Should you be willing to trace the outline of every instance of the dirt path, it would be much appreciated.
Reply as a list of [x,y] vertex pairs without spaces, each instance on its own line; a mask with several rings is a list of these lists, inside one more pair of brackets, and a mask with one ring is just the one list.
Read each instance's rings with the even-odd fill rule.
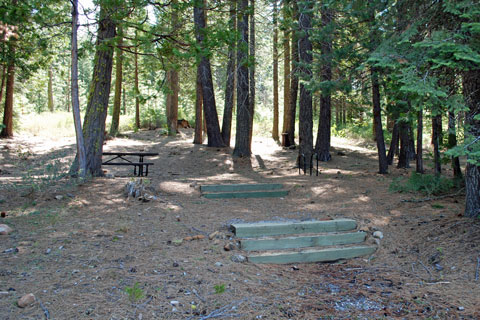
[[[8,236],[0,236],[0,292],[0,308],[3,319],[45,319],[45,309],[55,319],[295,319],[450,318],[480,318],[480,280],[475,281],[477,260],[480,255],[480,222],[462,218],[463,197],[454,197],[432,202],[401,202],[415,195],[390,193],[388,188],[394,177],[407,176],[409,171],[393,169],[388,176],[377,175],[375,152],[342,140],[334,140],[333,161],[321,164],[320,176],[299,175],[294,166],[297,151],[282,149],[268,139],[255,140],[252,161],[232,159],[230,149],[215,149],[191,145],[191,130],[184,130],[176,139],[163,136],[157,131],[147,131],[108,141],[104,151],[147,151],[158,152],[148,178],[160,199],[147,202],[125,199],[124,186],[131,179],[131,168],[107,168],[116,178],[99,178],[79,186],[62,179],[54,183],[54,173],[66,167],[74,154],[73,141],[53,141],[25,137],[0,141],[0,210],[8,214],[1,222],[13,227],[16,231]],[[334,264],[258,265],[231,262],[231,257],[242,252],[238,250],[224,251],[224,245],[235,240],[225,226],[237,219],[248,221],[291,219],[324,219],[328,217],[357,219],[360,229],[371,233],[378,228],[384,235],[374,256]],[[197,186],[206,183],[275,182],[284,183],[290,194],[282,199],[254,199],[208,200],[201,197]],[[31,292],[42,302],[23,309],[16,307],[18,297]],[[194,235],[207,235],[220,230],[220,238],[187,241],[177,246],[175,240]],[[42,173],[51,179],[40,180],[34,176]],[[375,243],[370,235],[366,242]]]

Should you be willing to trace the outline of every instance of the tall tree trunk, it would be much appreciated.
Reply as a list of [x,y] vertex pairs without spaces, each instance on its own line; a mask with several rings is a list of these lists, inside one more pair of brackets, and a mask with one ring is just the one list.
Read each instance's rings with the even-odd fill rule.
[[[115,32],[116,26],[111,17],[113,12],[115,12],[115,8],[110,7],[101,2],[100,11],[99,26],[97,36],[95,59],[92,80],[90,84],[89,93],[83,128],[83,133],[85,141],[86,167],[86,174],[94,176],[102,176],[102,157],[105,127],[105,122],[107,114],[110,90],[113,59],[113,48],[110,46],[105,46],[105,43],[110,43],[115,36]],[[78,163],[72,166],[78,167]]]
[[[291,146],[295,145],[295,130],[296,114],[298,93],[299,83],[298,74],[297,76],[298,70],[297,71],[299,59],[298,54],[298,38],[299,34],[298,25],[292,29],[291,61],[290,84],[290,94],[289,103],[290,103],[288,120],[289,120],[287,128],[285,132],[287,133],[286,140],[286,146]],[[296,1],[291,2],[292,6],[292,21],[298,21],[298,6]]]
[[410,168],[410,166],[409,162],[411,158],[410,153],[410,149],[409,128],[410,124],[408,122],[404,121],[400,121],[399,126],[400,153],[398,161],[397,168]]
[[[230,146],[231,134],[232,115],[234,106],[235,75],[235,43],[230,43],[228,47],[227,79],[225,91],[225,101],[223,118],[222,129],[222,138],[226,146]],[[236,29],[236,0],[230,0],[230,9],[229,28],[230,32],[235,33]]]
[[[283,78],[284,86],[284,110],[283,121],[282,134],[287,133],[290,122],[290,118],[291,114],[290,109],[290,90],[291,86],[290,79],[291,81],[290,52],[290,40],[289,31],[286,27],[283,34],[284,36],[283,44],[284,54],[284,80]],[[283,14],[284,20],[288,20],[288,12],[289,0],[283,0]],[[289,141],[288,137],[284,137],[286,138],[282,138],[282,146],[289,146]]]
[[[322,90],[320,101],[320,113],[316,144],[316,152],[320,161],[330,161],[331,159],[330,149],[331,143],[331,95],[330,90]],[[332,80],[332,34],[321,42],[322,60],[323,64],[322,63],[321,79],[326,82]],[[333,11],[323,4],[321,10],[322,28],[327,28],[329,24],[331,24],[333,16]]]
[[[179,79],[178,72],[173,65],[169,65],[167,72],[167,80],[168,88],[166,109],[168,136],[175,136],[177,133],[178,116],[179,84]],[[172,34],[175,34],[178,27],[178,14],[176,6],[177,6],[178,0],[173,0],[172,3],[171,15],[172,29]],[[175,56],[172,56],[172,64],[174,64],[175,60]]]
[[417,143],[416,168],[416,172],[422,174],[424,173],[423,160],[423,110],[421,107],[420,109],[417,113]]
[[54,107],[53,88],[53,75],[52,68],[51,65],[48,71],[48,109],[51,113],[52,112],[54,111]]
[[2,73],[0,87],[0,104],[1,104],[3,96],[4,89],[6,77],[7,75],[7,69],[6,64],[3,64],[2,69]]
[[377,71],[375,67],[371,67],[372,94],[373,107],[374,123],[375,130],[378,155],[379,167],[379,173],[384,174],[388,173],[388,163],[386,155],[385,145],[382,124],[381,117],[380,94],[380,90]]
[[248,0],[239,0],[237,14],[237,29],[240,34],[237,46],[237,113],[236,136],[235,149],[234,147],[233,155],[237,157],[249,157],[251,154],[251,150],[249,142],[250,119],[249,108],[250,104],[249,89],[248,50],[249,45],[248,36],[248,13],[247,15]]
[[[13,101],[14,91],[15,69],[15,60],[14,60],[16,48],[15,47],[15,40],[9,39],[8,48],[10,54],[10,58],[7,63],[7,74],[5,102],[4,107],[3,128],[0,133],[0,138],[8,138],[13,137]],[[13,2],[16,3],[16,1]]]
[[392,131],[392,138],[388,152],[387,159],[388,166],[393,164],[394,155],[398,153],[397,152],[399,144],[399,124],[395,121],[394,120],[394,125]]
[[199,66],[197,67],[196,86],[196,90],[195,113],[195,131],[193,144],[203,144],[203,113],[202,106],[203,108],[202,86],[201,82]]
[[302,35],[299,41],[299,59],[301,67],[299,69],[302,79],[300,84],[299,123],[299,159],[298,166],[305,168],[310,168],[311,164],[310,160],[313,150],[313,136],[312,95],[310,91],[305,87],[307,82],[311,79],[312,75],[311,66],[313,60],[312,53],[313,48],[308,33],[311,28],[311,17],[313,4],[311,0],[300,4],[299,9],[300,12],[298,21],[300,30]]
[[255,0],[250,0],[249,16],[250,26],[250,32],[249,39],[250,43],[249,48],[249,59],[250,63],[249,72],[249,117],[250,115],[249,124],[249,147],[251,151],[251,149],[253,134],[253,127],[255,108],[255,95],[256,97],[255,88],[255,33]]
[[123,52],[121,48],[123,45],[123,35],[122,28],[120,25],[118,28],[118,35],[117,48],[115,49],[116,55],[116,60],[115,87],[113,107],[111,127],[110,130],[110,135],[115,136],[118,134],[119,128],[120,115],[122,86],[123,78]]
[[[480,69],[476,69],[465,72],[463,78],[463,92],[466,104],[469,109],[465,114],[465,134],[467,145],[467,150],[472,152],[474,148],[478,151],[480,135],[480,119],[477,118],[480,113]],[[465,173],[466,195],[465,216],[470,217],[478,217],[480,214],[480,160],[477,154],[476,157],[470,154],[467,154],[467,164]]]
[[122,110],[123,108],[122,113],[124,115],[126,115],[126,91],[124,86],[123,86],[122,91],[123,98],[122,100],[123,102],[122,105],[123,103]]
[[277,4],[277,0],[273,0],[273,26],[274,30],[273,39],[273,122],[272,137],[275,141],[279,141],[279,108],[278,85],[278,26],[277,19],[278,13]]
[[166,101],[167,124],[168,132],[168,136],[174,136],[177,134],[178,114],[178,102],[179,84],[178,71],[174,69],[167,70],[167,79],[168,91]]
[[[451,149],[457,146],[455,115],[454,112],[450,111],[448,113],[448,148]],[[458,155],[457,157],[452,157],[452,168],[454,172],[454,177],[460,179],[463,177],[461,170],[460,163]]]
[[[136,129],[140,129],[140,108],[139,93],[140,95],[139,86],[139,80],[138,59],[138,50],[137,46],[135,46],[134,57],[134,64],[135,68],[134,75],[134,82],[135,102],[135,125]],[[134,37],[137,38],[137,35]]]
[[85,143],[82,128],[80,111],[79,100],[78,77],[78,47],[77,40],[78,18],[78,0],[72,0],[72,27],[71,50],[71,97],[73,114],[76,136],[77,157],[78,165],[78,172],[75,172],[82,178],[84,178],[87,172],[86,167],[86,162]]
[[[437,113],[439,114],[433,114],[432,119],[432,141],[434,148],[434,171],[436,175],[440,175],[441,173],[441,162],[439,146],[440,142],[440,136],[439,127],[441,124],[441,114]],[[434,112],[439,112],[439,110],[434,110]]]
[[[220,130],[215,100],[210,61],[208,57],[202,54],[199,58],[200,77],[201,79],[204,114],[207,125],[208,147],[223,147],[224,144]],[[196,6],[194,8],[194,18],[196,38],[197,44],[203,49],[205,49],[204,38],[204,34],[206,26],[206,20],[204,4],[201,2],[196,2]]]
[[[71,110],[71,73],[69,73],[67,77],[66,90],[65,102],[67,111],[69,113]],[[69,66],[69,70],[71,70],[71,62],[70,60]],[[77,68],[78,70],[78,65]]]

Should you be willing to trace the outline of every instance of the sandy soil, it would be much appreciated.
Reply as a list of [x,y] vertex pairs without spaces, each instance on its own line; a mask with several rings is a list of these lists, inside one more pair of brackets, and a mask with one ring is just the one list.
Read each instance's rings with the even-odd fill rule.
[[[191,144],[192,129],[185,129],[175,138],[163,136],[159,131],[144,131],[107,141],[104,151],[144,151],[159,152],[147,178],[159,199],[143,202],[125,197],[125,186],[132,178],[131,168],[106,167],[115,178],[98,178],[80,185],[65,179],[54,180],[55,174],[66,169],[74,154],[73,140],[54,140],[24,136],[0,141],[0,210],[8,215],[0,221],[16,230],[12,234],[0,237],[0,307],[2,319],[45,319],[47,314],[52,319],[374,319],[380,318],[395,319],[480,319],[480,281],[478,277],[478,258],[480,254],[480,221],[462,217],[464,199],[461,195],[434,201],[406,202],[401,200],[424,197],[422,195],[389,193],[388,188],[394,177],[408,176],[409,171],[392,168],[389,175],[378,175],[375,152],[345,140],[334,140],[333,161],[320,164],[320,176],[299,175],[294,166],[297,151],[282,149],[269,139],[255,139],[252,160],[232,160],[230,148],[216,149]],[[236,240],[226,226],[234,220],[250,221],[294,219],[323,219],[328,218],[355,218],[360,229],[368,232],[367,244],[375,244],[372,232],[379,229],[385,235],[372,256],[342,262],[289,265],[259,265],[232,262],[231,256],[245,253],[239,250],[225,251],[223,246]],[[277,199],[250,199],[210,200],[202,198],[198,186],[205,184],[272,182],[283,183],[290,195]],[[219,238],[187,241],[178,246],[175,240],[190,236],[210,234],[220,230]],[[32,292],[38,300],[30,307],[20,308],[15,304],[19,297]]]

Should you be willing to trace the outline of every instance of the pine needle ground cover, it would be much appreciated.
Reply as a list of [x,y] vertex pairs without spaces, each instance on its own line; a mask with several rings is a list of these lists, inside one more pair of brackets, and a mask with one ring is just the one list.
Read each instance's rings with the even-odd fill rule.
[[[191,145],[193,129],[185,129],[176,137],[166,137],[159,131],[141,131],[108,141],[104,150],[159,152],[149,179],[159,199],[146,202],[126,198],[124,189],[132,174],[119,168],[107,168],[114,178],[98,178],[82,184],[69,184],[63,179],[32,189],[6,187],[22,181],[21,163],[42,171],[40,165],[57,159],[69,164],[74,154],[74,141],[53,141],[24,136],[0,141],[0,210],[7,214],[0,221],[14,228],[12,235],[0,236],[0,307],[3,319],[45,319],[44,307],[54,319],[192,319],[212,318],[261,319],[300,319],[455,318],[478,319],[478,261],[480,238],[480,222],[459,216],[463,211],[463,195],[433,201],[415,202],[402,201],[418,194],[393,193],[388,190],[393,178],[410,177],[410,170],[394,170],[387,176],[377,174],[376,153],[342,139],[334,139],[335,154],[331,162],[322,163],[320,176],[299,176],[295,167],[296,151],[282,149],[268,139],[254,139],[253,152],[261,157],[264,167],[253,156],[251,160],[233,160],[230,149]],[[366,244],[377,245],[371,235],[377,230],[383,233],[376,252],[370,256],[333,263],[262,265],[234,262],[232,258],[245,252],[237,247],[233,234],[226,226],[236,222],[325,220],[326,219],[355,219],[359,230],[367,233]],[[289,192],[285,198],[241,199],[206,199],[201,197],[200,184],[255,183],[281,183]],[[31,292],[38,298],[34,304],[24,309],[15,306],[19,297]],[[17,151],[19,147],[32,151],[26,159]],[[337,151],[343,152],[345,156],[335,156]]]

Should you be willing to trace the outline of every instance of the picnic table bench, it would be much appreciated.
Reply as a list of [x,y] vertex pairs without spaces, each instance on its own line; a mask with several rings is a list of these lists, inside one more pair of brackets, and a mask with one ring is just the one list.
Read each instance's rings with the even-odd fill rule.
[[[137,166],[138,168],[138,176],[148,176],[148,169],[149,165],[153,165],[153,162],[144,162],[144,157],[155,156],[159,153],[147,152],[103,152],[103,156],[109,156],[113,157],[106,161],[102,162],[102,165],[106,165],[129,166],[134,166],[134,174],[137,175]],[[127,159],[133,157],[139,157],[138,162],[135,162],[129,159]]]

